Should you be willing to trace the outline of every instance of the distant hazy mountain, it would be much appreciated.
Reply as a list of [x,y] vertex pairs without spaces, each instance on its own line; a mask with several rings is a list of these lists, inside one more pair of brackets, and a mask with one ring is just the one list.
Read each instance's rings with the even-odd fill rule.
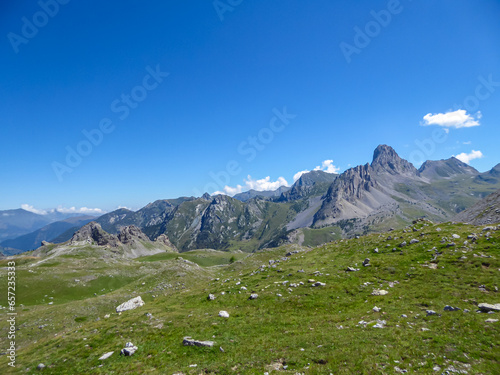
[[11,255],[15,253],[13,249],[18,249],[18,252],[32,250],[38,248],[42,241],[50,241],[52,240],[66,231],[71,228],[79,228],[95,218],[91,216],[78,216],[55,222],[47,225],[33,232],[11,239],[2,241],[0,245],[4,247],[11,248],[7,253]]
[[233,198],[237,199],[243,202],[246,202],[251,199],[256,197],[269,198],[278,197],[283,193],[288,191],[292,188],[289,187],[283,186],[273,191],[259,191],[251,189],[251,190],[234,195]]
[[0,241],[7,239],[18,237],[18,236],[29,233],[46,225],[52,221],[50,218],[21,209],[16,209],[12,210],[8,210],[0,211]]
[[467,209],[463,211],[454,218],[455,221],[463,222],[475,225],[479,225],[492,224],[500,223],[500,190],[498,190],[486,197]]
[[23,209],[14,209],[12,210],[6,210],[0,211],[0,241],[8,239],[12,239],[32,232],[43,227],[48,224],[59,221],[72,217],[84,216],[82,214],[76,213],[63,213],[56,210],[51,211],[44,215],[37,214]]

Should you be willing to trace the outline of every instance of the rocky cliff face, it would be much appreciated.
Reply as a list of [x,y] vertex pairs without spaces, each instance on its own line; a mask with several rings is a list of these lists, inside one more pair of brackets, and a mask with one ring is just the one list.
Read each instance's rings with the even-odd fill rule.
[[382,205],[394,201],[384,191],[382,187],[377,180],[375,171],[369,163],[363,166],[359,166],[350,169],[341,174],[331,186],[325,196],[321,207],[314,217],[314,225],[318,227],[331,224],[341,220],[345,220],[355,218],[363,218],[367,216]]

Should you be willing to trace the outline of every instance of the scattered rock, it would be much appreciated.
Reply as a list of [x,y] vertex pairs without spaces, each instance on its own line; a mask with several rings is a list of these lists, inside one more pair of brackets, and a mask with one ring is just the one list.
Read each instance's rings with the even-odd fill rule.
[[252,293],[249,298],[249,300],[254,300],[258,298],[258,294],[254,293]]
[[42,363],[40,363],[37,367],[38,370],[43,370],[46,366]]
[[379,253],[379,249],[377,248],[376,247],[373,251],[375,252],[373,253]]
[[315,287],[322,286],[326,286],[326,283],[321,282],[317,281],[319,282],[316,282],[311,286]]
[[485,312],[493,311],[496,312],[500,312],[500,304],[496,304],[480,303],[478,306],[480,310],[484,311]]
[[207,298],[207,300],[211,301],[215,300],[216,296],[215,298],[215,295],[211,294],[209,294]]
[[128,301],[123,303],[116,308],[117,313],[137,308],[144,305],[144,302],[140,296],[137,297],[133,298]]
[[493,319],[491,318],[484,321],[487,323],[494,323],[499,321],[499,319]]
[[203,341],[192,339],[192,338],[188,336],[189,337],[184,337],[183,341],[183,345],[185,346],[189,346],[208,347],[213,347],[214,343],[213,341]]
[[371,259],[367,258],[362,262],[364,263],[362,263],[364,267],[371,266],[370,263],[369,265],[370,260]]
[[454,234],[452,234],[452,238],[455,239],[460,239],[460,235]]
[[404,241],[397,246],[402,247],[403,247],[407,245],[407,243],[408,242]]
[[415,239],[411,239],[410,242],[410,244],[414,244],[419,243],[419,240]]
[[381,310],[382,309],[376,306],[371,309],[375,312],[380,312]]
[[114,352],[115,351],[110,351],[112,352],[108,352],[103,355],[98,359],[100,360],[104,360],[110,357]]
[[359,269],[351,267],[347,267],[346,272],[354,272],[359,271]]
[[457,311],[461,310],[461,309],[457,307],[454,307],[447,305],[444,307],[444,311]]
[[226,311],[220,311],[218,314],[219,317],[228,318],[229,318],[229,313]]
[[377,322],[374,326],[373,324],[373,328],[385,328],[386,322],[385,320],[377,320]]
[[449,243],[445,246],[448,248],[450,247],[454,247],[457,245],[453,242]]
[[127,342],[124,349],[121,350],[120,355],[128,356],[132,356],[136,351],[139,348],[130,342]]
[[389,292],[385,290],[381,289],[374,289],[372,293],[371,294],[375,296],[380,296],[387,295]]

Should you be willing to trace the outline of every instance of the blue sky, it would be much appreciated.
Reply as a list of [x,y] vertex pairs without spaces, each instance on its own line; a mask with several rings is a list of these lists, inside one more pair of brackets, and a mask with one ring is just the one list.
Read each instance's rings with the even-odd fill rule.
[[318,167],[332,172],[371,161],[373,151],[379,143],[392,145],[400,155],[417,165],[426,159],[437,160],[457,155],[482,172],[500,163],[500,22],[500,2],[493,0],[474,0],[304,1],[108,1],[44,0],[27,2],[4,1],[0,6],[0,121],[2,132],[0,140],[0,209],[34,206],[37,210],[59,207],[85,212],[81,206],[109,211],[121,206],[137,209],[154,200],[219,191],[233,192],[252,187],[260,189],[293,183],[296,173]]

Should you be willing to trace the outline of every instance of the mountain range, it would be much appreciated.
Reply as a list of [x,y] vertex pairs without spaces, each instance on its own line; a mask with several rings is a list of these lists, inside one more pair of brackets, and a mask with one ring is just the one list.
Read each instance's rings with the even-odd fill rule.
[[[402,227],[418,217],[440,222],[453,219],[459,213],[500,188],[500,163],[488,172],[482,173],[453,157],[447,160],[427,161],[418,169],[398,155],[394,149],[386,145],[380,145],[375,149],[371,163],[350,168],[339,175],[316,170],[304,174],[289,188],[281,188],[275,191],[257,191],[253,190],[230,197],[225,195],[190,197],[155,201],[136,211],[121,208],[94,219],[110,235],[118,235],[122,228],[132,225],[138,228],[152,241],[164,234],[179,251],[208,248],[223,250],[235,250],[252,251],[261,248],[278,246],[287,243],[297,243],[301,245],[315,245],[339,238]],[[65,225],[53,223],[51,227],[8,242],[2,241],[1,246],[25,250],[42,240],[60,243],[71,239],[78,226],[66,221]],[[88,218],[79,218],[83,226]]]

